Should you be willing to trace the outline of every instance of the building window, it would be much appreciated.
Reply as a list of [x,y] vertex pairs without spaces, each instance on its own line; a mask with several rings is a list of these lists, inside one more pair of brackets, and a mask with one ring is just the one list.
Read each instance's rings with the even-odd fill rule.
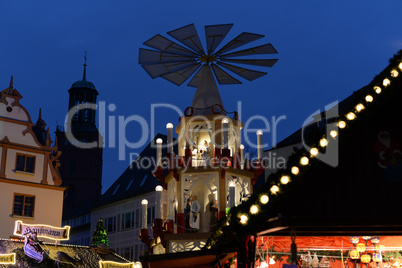
[[34,217],[34,210],[35,196],[30,195],[18,194],[15,193],[14,196],[13,211],[13,215],[19,216]]
[[117,225],[117,217],[115,216],[113,217],[111,217],[107,218],[105,222],[106,222],[106,228],[108,233],[115,232],[116,232],[117,228],[116,229]]
[[134,212],[130,212],[128,213],[122,214],[122,219],[121,224],[122,222],[121,228],[122,230],[127,229],[134,227],[133,221],[134,217]]
[[154,218],[155,218],[155,207],[148,207],[147,214],[147,223],[148,225],[152,223]]
[[31,156],[19,154],[17,154],[16,165],[16,166],[15,170],[20,171],[34,173],[35,161],[35,156]]

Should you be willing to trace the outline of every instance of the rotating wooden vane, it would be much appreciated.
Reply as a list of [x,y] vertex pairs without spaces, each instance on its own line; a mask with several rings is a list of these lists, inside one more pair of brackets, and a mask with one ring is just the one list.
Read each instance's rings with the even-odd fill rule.
[[194,24],[191,24],[169,32],[167,34],[181,43],[183,46],[160,35],[156,35],[142,44],[153,49],[140,48],[139,55],[139,63],[152,78],[161,77],[179,86],[195,74],[189,82],[187,86],[197,87],[201,79],[202,70],[205,68],[211,68],[215,77],[219,84],[240,84],[242,83],[223,69],[225,69],[247,80],[252,81],[267,74],[268,73],[237,66],[237,64],[244,65],[252,65],[266,67],[272,67],[277,61],[277,59],[266,59],[250,58],[250,56],[269,54],[277,54],[276,50],[270,43],[234,52],[232,51],[244,45],[265,37],[262,35],[244,32],[239,35],[215,52],[218,47],[231,29],[234,24],[228,24],[205,26],[205,30],[207,50],[204,50]]

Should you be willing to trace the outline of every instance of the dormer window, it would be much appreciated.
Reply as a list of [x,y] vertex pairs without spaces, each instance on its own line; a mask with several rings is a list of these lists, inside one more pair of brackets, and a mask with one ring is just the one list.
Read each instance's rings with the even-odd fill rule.
[[15,170],[18,171],[26,172],[30,173],[34,173],[35,167],[35,156],[24,155],[22,154],[17,154],[16,165]]

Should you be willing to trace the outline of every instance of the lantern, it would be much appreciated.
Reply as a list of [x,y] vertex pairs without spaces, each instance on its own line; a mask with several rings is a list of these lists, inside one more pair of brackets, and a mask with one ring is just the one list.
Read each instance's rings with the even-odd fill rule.
[[371,260],[371,256],[368,254],[363,254],[361,257],[361,262],[364,263],[369,263]]
[[381,262],[382,261],[382,257],[381,253],[374,253],[372,259],[373,257],[373,261],[376,262]]
[[359,252],[355,250],[353,250],[349,252],[350,258],[353,259],[359,259],[360,255],[359,257]]
[[351,243],[355,245],[355,244],[359,243],[359,236],[351,236],[350,239]]
[[356,246],[356,249],[357,251],[362,253],[363,252],[366,250],[366,245],[362,243],[358,243]]

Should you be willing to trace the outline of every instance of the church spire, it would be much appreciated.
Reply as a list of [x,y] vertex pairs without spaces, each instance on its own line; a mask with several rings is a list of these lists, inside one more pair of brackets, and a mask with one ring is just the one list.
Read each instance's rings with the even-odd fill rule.
[[10,85],[9,83],[11,89],[12,87],[13,89],[13,76],[11,76],[10,81]]
[[84,59],[85,59],[84,63],[83,67],[84,65],[83,79],[81,80],[86,81],[86,70],[87,62],[86,64],[87,60],[87,51],[85,51]]

